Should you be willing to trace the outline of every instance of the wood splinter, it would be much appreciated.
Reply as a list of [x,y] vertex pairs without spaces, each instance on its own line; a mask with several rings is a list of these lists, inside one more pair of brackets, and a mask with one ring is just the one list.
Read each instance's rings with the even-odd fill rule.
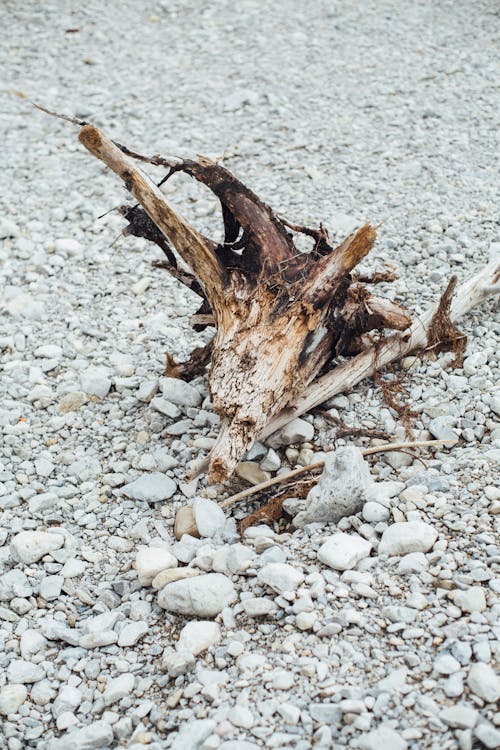
[[[195,352],[187,363],[168,362],[169,373],[189,379],[203,368],[210,357],[209,384],[211,400],[221,419],[221,429],[209,458],[209,482],[224,482],[232,473],[238,462],[257,437],[269,435],[296,415],[301,414],[411,351],[433,345],[441,329],[454,347],[461,337],[451,336],[451,321],[498,288],[498,264],[490,267],[448,299],[439,327],[435,308],[412,324],[411,315],[399,304],[369,292],[362,282],[375,279],[351,273],[374,245],[376,231],[370,224],[364,225],[334,249],[323,226],[318,231],[290,223],[277,217],[271,209],[224,167],[202,156],[195,160],[143,156],[115,143],[93,125],[83,124],[79,134],[80,143],[118,175],[139,205],[121,209],[129,223],[128,233],[145,237],[159,244],[166,256],[161,265],[200,296],[202,304],[193,322],[200,329],[213,324],[216,330],[213,342]],[[168,204],[160,188],[136,165],[136,160],[169,169],[166,179],[180,170],[206,185],[221,201],[225,238],[220,244],[202,235]],[[299,252],[292,235],[298,231],[311,237],[314,242],[311,252]],[[341,365],[332,365],[340,357],[348,357]]]

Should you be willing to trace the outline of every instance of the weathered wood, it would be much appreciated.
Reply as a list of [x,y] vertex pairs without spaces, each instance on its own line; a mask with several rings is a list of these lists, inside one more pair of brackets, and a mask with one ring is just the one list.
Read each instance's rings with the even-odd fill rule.
[[[212,403],[221,417],[221,429],[210,456],[209,481],[220,482],[230,476],[244,452],[260,434],[266,436],[295,416],[312,408],[410,351],[429,345],[429,330],[437,337],[444,323],[449,339],[451,319],[457,310],[449,302],[411,324],[411,318],[403,307],[378,295],[371,295],[351,272],[369,252],[375,240],[376,230],[367,223],[336,248],[330,246],[327,230],[299,226],[278,218],[270,208],[224,167],[202,156],[195,160],[143,156],[113,141],[92,125],[84,125],[80,131],[80,142],[120,177],[142,208],[130,207],[123,211],[129,222],[129,232],[154,240],[166,254],[165,266],[170,273],[202,296],[203,303],[194,321],[199,330],[213,323],[216,329],[213,341],[194,352],[186,363],[166,362],[169,373],[188,378],[201,369],[211,354],[209,385]],[[221,202],[225,231],[224,241],[219,244],[203,236],[169,205],[159,187],[135,164],[134,160],[168,168],[168,177],[181,170],[207,186]],[[303,233],[315,240],[311,253],[299,253],[290,230]],[[350,356],[362,352],[318,379],[319,373],[340,355]],[[370,331],[395,330],[401,333],[373,341]],[[477,302],[479,289],[471,285],[461,292]],[[170,244],[188,266],[190,271],[181,270]],[[387,273],[366,278],[369,283],[388,278]]]

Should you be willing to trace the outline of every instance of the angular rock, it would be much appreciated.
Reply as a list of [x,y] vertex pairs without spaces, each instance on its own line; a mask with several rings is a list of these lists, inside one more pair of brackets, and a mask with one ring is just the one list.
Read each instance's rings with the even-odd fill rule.
[[12,685],[6,685],[0,688],[0,715],[6,716],[17,713],[18,709],[25,701],[28,695],[28,691],[24,684],[14,684]]
[[209,621],[192,621],[183,627],[180,633],[177,648],[178,650],[190,653],[195,656],[209,649],[210,647],[219,643],[221,636],[221,630],[219,624]]
[[11,550],[17,560],[29,564],[39,561],[44,556],[49,553],[62,547],[64,543],[64,536],[60,534],[40,531],[24,531],[17,534],[11,541]]
[[200,405],[202,401],[202,394],[193,386],[180,379],[165,377],[160,379],[160,387],[165,398],[170,402],[181,407],[196,407]]
[[122,491],[125,496],[131,499],[155,503],[168,499],[176,492],[176,482],[161,472],[152,472],[149,474],[145,474],[136,479],[123,487]]
[[362,750],[407,750],[407,742],[394,730],[388,727],[382,726],[360,737],[358,747]]
[[149,627],[147,621],[135,621],[137,622],[132,622],[121,629],[118,636],[118,646],[123,647],[130,647],[136,645],[139,640],[148,632]]
[[439,717],[444,723],[453,728],[464,729],[473,728],[476,724],[479,717],[479,711],[471,706],[463,704],[458,704],[446,708],[439,712]]
[[131,694],[134,688],[135,682],[135,676],[131,673],[124,673],[115,678],[110,680],[106,685],[103,695],[105,705],[108,706]]
[[168,673],[168,674],[173,680],[177,677],[188,673],[194,670],[196,665],[196,661],[194,656],[191,652],[178,650],[179,651],[167,650],[163,656],[161,666],[162,670]]
[[160,413],[167,417],[171,419],[175,419],[181,415],[181,412],[178,406],[172,403],[165,398],[161,397],[156,397],[151,400],[151,407]]
[[296,568],[286,563],[269,563],[260,569],[257,577],[259,581],[265,584],[275,591],[280,594],[296,591],[298,587],[304,582],[304,576],[302,572]]
[[500,678],[493,668],[489,665],[483,662],[479,662],[472,665],[467,678],[467,684],[473,694],[479,697],[487,703],[496,703],[500,698]]
[[91,723],[83,728],[66,734],[59,738],[50,740],[47,745],[47,750],[86,750],[101,750],[112,745],[113,741],[113,731],[111,725],[102,720]]
[[44,679],[47,676],[45,670],[39,665],[33,664],[32,662],[23,660],[12,660],[7,669],[7,678],[12,683],[19,683],[23,684],[30,683],[34,683]]
[[311,441],[314,435],[314,428],[312,424],[301,418],[296,418],[269,437],[266,442],[270,447],[275,448],[282,446],[286,446],[297,443],[301,443]]
[[209,719],[202,719],[194,720],[192,719],[183,725],[174,739],[171,745],[171,750],[197,750],[201,745],[213,732],[216,726],[216,721]]
[[500,729],[498,729],[494,726],[489,721],[481,720],[474,730],[475,737],[489,750],[497,750],[500,746]]
[[95,396],[101,399],[107,395],[111,387],[111,382],[107,370],[97,367],[90,367],[83,372],[80,377],[81,388],[84,393],[91,396]]
[[325,466],[318,482],[308,493],[306,504],[306,510],[295,517],[294,524],[297,528],[302,528],[309,523],[336,523],[343,517],[358,513],[367,499],[367,492],[373,483],[367,463],[364,459],[360,450],[354,447],[344,447],[324,454]]
[[479,586],[473,586],[463,590],[456,590],[452,592],[452,598],[454,603],[464,612],[472,613],[473,612],[483,612],[486,608],[486,599],[484,589]]
[[85,404],[88,400],[87,395],[81,391],[74,391],[69,393],[68,393],[61,398],[58,403],[57,408],[60,414],[65,414],[72,411],[75,411]]
[[216,616],[227,606],[235,600],[237,595],[231,580],[222,574],[212,573],[177,581],[165,586],[158,595],[158,602],[160,606],[168,611],[180,614],[211,618]]
[[424,553],[429,551],[433,546],[437,539],[438,535],[437,531],[427,523],[420,521],[411,521],[394,523],[385,530],[379,545],[378,553],[393,556],[405,555],[409,553],[418,552]]
[[318,551],[318,559],[325,564],[336,570],[342,571],[354,568],[359,561],[369,556],[372,548],[371,543],[356,534],[347,534],[342,532],[338,532],[332,536],[322,545]]

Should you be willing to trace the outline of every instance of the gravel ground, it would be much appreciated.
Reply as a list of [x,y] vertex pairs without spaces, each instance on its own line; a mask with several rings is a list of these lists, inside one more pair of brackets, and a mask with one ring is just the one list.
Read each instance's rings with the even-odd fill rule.
[[[97,218],[124,199],[119,182],[77,145],[73,127],[33,110],[22,96],[102,125],[114,138],[146,152],[218,156],[278,211],[301,224],[323,222],[341,236],[366,219],[382,225],[369,265],[396,264],[401,278],[384,291],[419,313],[455,273],[464,279],[500,249],[495,161],[498,71],[493,51],[498,25],[494,2],[308,2],[259,3],[255,0],[132,2],[39,2],[3,2],[1,65],[3,164],[0,227],[1,330],[0,431],[0,747],[10,750],[88,750],[100,748],[234,750],[349,747],[364,750],[495,747],[500,744],[499,679],[495,672],[499,652],[498,551],[495,523],[500,507],[497,467],[500,454],[498,371],[499,326],[493,303],[485,304],[462,321],[469,338],[464,368],[446,369],[447,354],[436,361],[405,360],[417,436],[458,436],[455,448],[414,458],[402,453],[376,457],[368,466],[351,451],[345,481],[325,480],[322,492],[345,492],[356,507],[337,523],[311,523],[295,529],[252,527],[240,541],[234,524],[253,504],[226,518],[211,504],[227,491],[184,480],[188,467],[209,450],[218,426],[201,377],[188,389],[161,377],[166,349],[180,358],[205,340],[187,325],[197,300],[150,263],[159,256],[154,247],[119,237],[121,222],[116,213]],[[336,431],[320,417],[310,417],[269,446],[253,449],[251,470],[275,471],[309,461],[313,450],[332,448]],[[348,423],[403,436],[403,426],[371,381],[325,406]],[[181,177],[165,190],[203,231],[221,232],[216,206],[204,190]],[[192,501],[202,539],[173,539],[173,512]]]

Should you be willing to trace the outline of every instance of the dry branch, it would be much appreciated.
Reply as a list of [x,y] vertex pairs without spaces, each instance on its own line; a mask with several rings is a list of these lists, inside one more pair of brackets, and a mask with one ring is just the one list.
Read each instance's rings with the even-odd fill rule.
[[[214,323],[216,331],[213,341],[194,352],[186,363],[167,362],[167,372],[187,379],[201,370],[210,358],[209,383],[211,399],[221,418],[221,430],[210,455],[209,480],[219,482],[228,478],[245,451],[257,437],[269,435],[292,418],[307,411],[410,352],[423,348],[464,347],[464,340],[451,323],[495,290],[498,283],[498,265],[491,265],[455,292],[451,285],[439,304],[411,324],[411,316],[399,304],[370,293],[362,282],[373,283],[395,277],[391,271],[367,276],[353,272],[357,264],[368,254],[375,240],[375,228],[366,224],[335,248],[330,245],[327,231],[293,224],[276,216],[271,209],[224,167],[201,156],[196,160],[145,156],[113,141],[93,125],[62,117],[81,126],[79,137],[82,144],[121,178],[139,205],[120,207],[129,225],[124,232],[147,238],[159,245],[166,256],[161,265],[201,297],[201,305],[192,323],[198,331]],[[168,204],[159,186],[180,170],[207,186],[221,202],[225,233],[222,244],[203,236]],[[134,162],[138,161],[169,169],[167,174],[157,186]],[[310,236],[314,243],[310,253],[299,252],[293,238],[293,231]],[[317,376],[341,356],[351,357],[322,376]],[[188,268],[180,267],[176,252]],[[386,335],[388,329],[399,333]]]

